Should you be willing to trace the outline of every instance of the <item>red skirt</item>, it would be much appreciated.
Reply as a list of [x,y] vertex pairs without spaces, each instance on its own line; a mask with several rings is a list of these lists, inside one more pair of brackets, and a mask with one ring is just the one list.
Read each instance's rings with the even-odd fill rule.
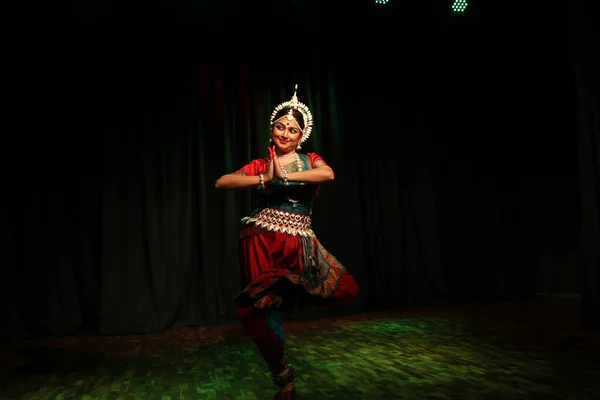
[[247,225],[242,229],[239,245],[240,262],[242,267],[245,288],[235,299],[236,304],[243,307],[253,305],[258,308],[268,308],[275,302],[290,303],[289,299],[296,305],[318,305],[351,300],[359,295],[359,286],[343,265],[323,247],[316,237],[303,236],[271,231],[252,225]]

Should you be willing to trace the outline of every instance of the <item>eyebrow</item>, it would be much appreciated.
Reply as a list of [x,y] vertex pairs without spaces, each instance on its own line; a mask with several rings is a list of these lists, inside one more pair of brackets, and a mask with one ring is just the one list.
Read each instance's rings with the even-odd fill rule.
[[[297,122],[295,121],[294,120],[295,124],[296,125],[291,125],[292,128],[301,130],[301,128],[299,127]],[[283,125],[283,122],[277,121],[275,124]]]

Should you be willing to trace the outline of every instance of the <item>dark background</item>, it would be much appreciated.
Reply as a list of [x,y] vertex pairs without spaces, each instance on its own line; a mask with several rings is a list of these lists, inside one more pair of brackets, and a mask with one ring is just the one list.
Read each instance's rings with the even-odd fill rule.
[[251,193],[215,191],[214,180],[267,153],[268,119],[274,106],[290,98],[297,82],[299,99],[309,105],[315,117],[314,133],[302,150],[319,152],[336,171],[336,181],[322,188],[315,210],[313,226],[322,243],[346,265],[362,287],[361,301],[343,310],[307,310],[300,318],[400,306],[505,301],[528,301],[540,294],[576,295],[582,299],[582,325],[597,326],[600,313],[598,289],[599,250],[598,227],[598,53],[592,37],[594,16],[584,1],[561,5],[473,0],[463,16],[450,13],[450,1],[392,1],[384,6],[365,1],[349,3],[294,0],[279,2],[80,2],[38,26],[21,72],[19,100],[25,111],[18,134],[9,134],[6,184],[7,255],[2,276],[0,333],[7,336],[58,334],[85,331],[107,334],[150,332],[175,326],[236,323],[231,300],[241,288],[236,246],[240,219],[252,209]]

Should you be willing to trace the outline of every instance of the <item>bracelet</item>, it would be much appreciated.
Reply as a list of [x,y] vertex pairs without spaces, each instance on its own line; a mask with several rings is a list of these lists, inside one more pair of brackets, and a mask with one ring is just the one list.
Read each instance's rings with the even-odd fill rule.
[[260,182],[259,187],[261,189],[265,189],[264,179],[264,175],[261,173],[260,175],[259,173],[259,178]]
[[288,171],[286,170],[284,170],[284,175],[283,180],[284,186],[288,186]]

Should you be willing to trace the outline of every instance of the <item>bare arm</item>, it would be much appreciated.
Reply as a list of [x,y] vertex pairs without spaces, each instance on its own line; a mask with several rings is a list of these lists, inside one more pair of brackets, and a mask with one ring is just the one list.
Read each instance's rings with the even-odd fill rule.
[[323,165],[323,166],[305,171],[300,171],[292,172],[288,174],[288,181],[293,182],[298,182],[311,183],[315,184],[328,182],[334,180],[334,172],[331,167],[327,165]]
[[220,177],[215,183],[215,187],[219,189],[239,189],[243,188],[256,187],[260,185],[260,176],[251,176],[236,174],[227,174]]
[[248,175],[236,173],[227,174],[220,177],[215,183],[215,187],[219,189],[240,189],[259,186],[261,183],[266,184],[270,182],[273,178],[274,164],[273,159],[275,155],[275,151],[274,148],[269,148],[270,155],[269,159],[269,163],[264,174],[256,175]]
[[[287,178],[288,182],[299,182],[317,184],[333,181],[335,176],[333,169],[321,160],[317,162],[314,168],[309,170],[292,172],[288,173]],[[283,171],[280,165],[275,167],[275,175],[282,180],[283,177]]]

